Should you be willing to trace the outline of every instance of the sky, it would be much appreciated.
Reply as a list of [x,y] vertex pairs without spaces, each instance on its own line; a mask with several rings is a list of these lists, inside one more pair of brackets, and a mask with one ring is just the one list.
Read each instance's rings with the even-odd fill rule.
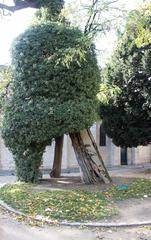
[[[35,11],[34,9],[25,9],[16,12],[10,16],[6,17],[4,17],[0,16],[0,65],[7,64],[9,64],[11,60],[10,59],[10,52],[9,50],[11,46],[13,40],[22,32],[28,27],[33,16]],[[107,49],[108,51],[106,52],[111,52],[115,40],[115,36],[116,35],[112,34],[101,39],[97,45],[101,46],[104,51]],[[120,3],[122,3],[126,4],[127,9],[132,9],[136,8],[137,5],[142,3],[144,1],[142,0],[119,0]],[[0,0],[1,4],[4,1],[8,4],[11,5],[13,1],[12,0]],[[76,0],[79,1],[85,1],[87,0]],[[70,0],[66,1],[70,2]],[[91,0],[89,0],[86,1],[90,1]]]

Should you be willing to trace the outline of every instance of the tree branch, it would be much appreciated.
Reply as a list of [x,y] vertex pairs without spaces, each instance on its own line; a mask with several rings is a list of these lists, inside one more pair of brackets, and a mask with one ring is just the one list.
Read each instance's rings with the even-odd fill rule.
[[[92,6],[90,7],[92,14],[91,13],[86,23],[84,33],[87,33],[88,31],[89,26],[90,26],[92,22],[91,18],[92,20],[94,13],[94,9],[96,5],[98,2],[98,0],[92,0]],[[95,18],[95,17],[94,16],[94,18]]]
[[[95,35],[97,31],[100,31],[102,29],[103,32],[103,29],[107,29],[110,27],[106,26],[100,29],[100,24],[98,24],[102,21],[101,16],[103,16],[103,14],[109,12],[109,10],[121,10],[116,6],[114,6],[114,4],[118,2],[118,0],[102,0],[104,1],[96,0],[92,0],[91,4],[88,8],[89,10],[89,14],[88,19],[85,25],[84,32],[86,35],[90,34]],[[113,4],[113,7],[112,5]]]
[[16,12],[14,11],[20,10],[26,8],[30,8],[28,7],[33,8],[38,8],[38,6],[37,1],[33,1],[27,0],[25,1],[18,2],[13,6],[9,6],[5,4],[1,3],[0,4],[0,9],[6,10],[12,12]]

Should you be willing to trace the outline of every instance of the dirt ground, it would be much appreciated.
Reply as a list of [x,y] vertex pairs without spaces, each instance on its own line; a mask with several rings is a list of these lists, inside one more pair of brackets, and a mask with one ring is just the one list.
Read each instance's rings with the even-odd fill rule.
[[94,185],[87,185],[83,184],[79,175],[79,173],[73,174],[75,175],[69,174],[65,175],[58,179],[50,179],[49,175],[44,175],[43,179],[41,180],[39,185],[37,185],[37,189],[39,188],[40,190],[44,189],[44,190],[52,188],[63,189],[79,189],[83,190],[96,191],[105,190],[109,187],[113,185],[128,184],[133,182],[134,180],[138,178],[142,178],[151,179],[151,165],[147,166],[127,167],[121,167],[109,170],[109,173],[112,179],[112,183],[108,184]]
[[56,226],[47,226],[39,227],[31,226],[23,222],[19,222],[15,220],[7,213],[4,213],[0,208],[0,240],[83,240],[87,239],[88,240],[151,240],[151,226],[147,227],[123,228],[84,228]]
[[133,228],[119,228],[121,229],[114,228],[107,230],[108,229],[98,230],[98,234],[96,239],[101,240],[151,240],[151,227],[146,228],[142,227],[136,228],[137,227]]
[[[116,223],[123,223],[127,224],[132,223],[137,223],[142,222],[151,221],[151,198],[145,197],[144,198],[138,199],[130,199],[122,201],[117,201],[115,204],[119,212],[119,214],[109,218],[109,219],[98,221],[103,223],[105,223],[104,222],[113,224]],[[60,179],[45,179],[41,181],[41,183],[34,187],[34,191],[43,191],[53,189],[59,189],[63,190],[72,189],[84,190],[95,191],[103,191],[110,187],[114,185],[126,184],[130,184],[134,181],[135,177],[112,177],[113,182],[109,184],[95,185],[86,185],[82,183],[80,178],[78,177],[63,177]],[[145,175],[147,175],[146,172]]]
[[103,184],[93,185],[87,185],[82,182],[80,177],[78,176],[69,176],[71,177],[66,176],[62,176],[62,177],[57,179],[49,178],[42,179],[34,188],[36,191],[36,189],[42,191],[53,189],[57,189],[72,190],[72,189],[94,191],[103,191],[114,185],[124,184],[128,184],[133,182],[135,178],[116,177],[112,177],[112,183],[107,184],[101,183]]

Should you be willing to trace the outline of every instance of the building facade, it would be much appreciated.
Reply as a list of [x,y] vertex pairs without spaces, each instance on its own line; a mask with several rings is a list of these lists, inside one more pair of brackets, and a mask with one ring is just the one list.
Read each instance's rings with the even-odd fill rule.
[[[151,163],[151,145],[145,146],[140,146],[136,148],[122,148],[118,147],[113,144],[111,139],[106,136],[102,128],[100,123],[96,123],[91,129],[91,130],[96,141],[100,152],[104,161],[105,165],[109,167],[112,167],[124,165],[140,165],[144,164]],[[66,169],[65,170],[78,168],[78,166],[69,136],[66,135],[64,139],[62,169]],[[4,142],[2,138],[0,138],[0,170],[14,170],[15,166],[11,152],[5,147]],[[45,169],[52,169],[54,149],[54,141],[51,146],[47,146],[44,153],[43,157],[43,161],[42,168]]]

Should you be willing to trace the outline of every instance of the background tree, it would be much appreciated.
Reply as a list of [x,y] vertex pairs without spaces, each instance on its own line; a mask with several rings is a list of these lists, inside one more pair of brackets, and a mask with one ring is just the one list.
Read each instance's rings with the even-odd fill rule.
[[[112,57],[110,62],[107,65],[103,73],[104,80],[106,84],[108,95],[107,100],[101,103],[100,113],[103,120],[103,125],[108,136],[112,138],[114,143],[119,146],[136,147],[139,145],[146,145],[151,143],[151,67],[151,39],[150,35],[151,23],[151,4],[143,6],[140,10],[132,11],[128,17],[126,26]],[[115,94],[108,96],[113,86],[117,90]]]
[[[33,182],[37,180],[43,152],[45,148],[52,139],[69,133],[76,153],[77,159],[83,173],[83,180],[87,183],[110,181],[109,177],[93,138],[89,130],[83,130],[89,128],[97,119],[97,100],[96,95],[99,89],[100,77],[100,72],[98,67],[93,44],[82,44],[85,35],[79,30],[66,25],[60,22],[56,22],[57,18],[56,11],[53,15],[49,8],[52,6],[46,4],[46,9],[40,9],[37,22],[17,38],[13,45],[12,52],[13,79],[12,88],[12,93],[6,107],[3,124],[3,137],[7,146],[10,148],[14,156],[17,168],[17,175],[20,180]],[[62,1],[60,3],[62,7]]]
[[[12,70],[10,66],[0,65],[0,118],[2,118],[3,112],[5,108],[5,105],[9,96],[11,93],[11,88],[12,74]],[[1,120],[0,123],[2,122]]]

